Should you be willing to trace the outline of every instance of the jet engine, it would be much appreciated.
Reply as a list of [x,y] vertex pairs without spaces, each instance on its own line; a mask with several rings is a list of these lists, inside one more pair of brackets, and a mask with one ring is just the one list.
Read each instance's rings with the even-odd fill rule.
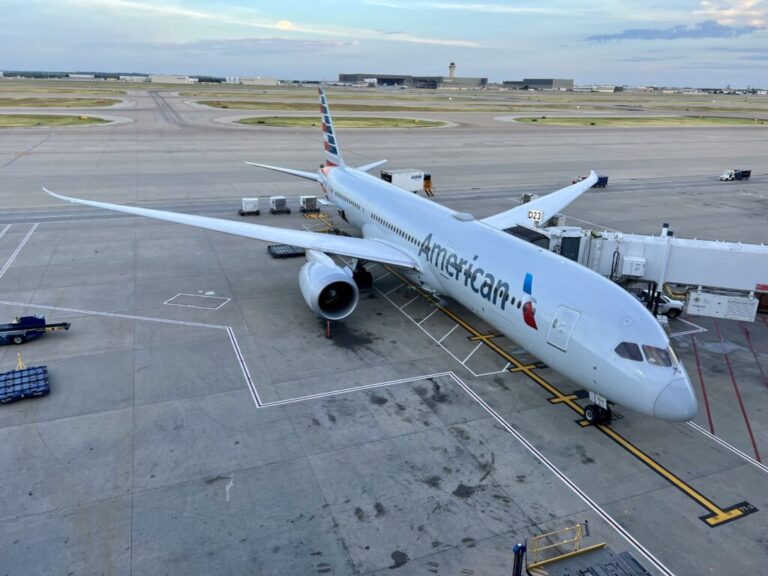
[[347,267],[341,268],[328,256],[324,253],[312,250],[306,252],[307,261],[300,270],[299,281],[301,292],[310,309],[323,318],[330,320],[340,320],[350,315],[355,309],[359,299],[358,289],[353,279],[352,271]]

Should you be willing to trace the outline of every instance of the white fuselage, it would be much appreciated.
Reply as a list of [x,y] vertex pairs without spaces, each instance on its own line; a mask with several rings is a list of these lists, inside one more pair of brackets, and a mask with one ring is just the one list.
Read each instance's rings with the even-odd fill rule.
[[365,237],[385,242],[411,255],[418,261],[420,268],[412,277],[430,290],[453,298],[545,363],[581,386],[617,403],[646,414],[670,420],[688,420],[696,414],[696,399],[685,371],[670,352],[672,364],[653,363],[646,357],[627,359],[614,351],[621,342],[668,351],[669,340],[655,319],[635,298],[607,279],[565,258],[533,245],[462,213],[458,213],[412,193],[400,189],[361,171],[348,168],[330,167],[321,170],[321,184],[328,198]]

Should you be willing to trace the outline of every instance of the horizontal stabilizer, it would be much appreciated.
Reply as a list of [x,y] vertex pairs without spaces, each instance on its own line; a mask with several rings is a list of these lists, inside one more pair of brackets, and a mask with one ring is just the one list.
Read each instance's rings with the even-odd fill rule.
[[45,192],[56,198],[73,203],[188,225],[209,230],[275,243],[284,244],[321,252],[414,269],[419,269],[417,261],[408,254],[381,240],[339,236],[314,232],[262,225],[233,220],[179,213],[79,199],[60,195],[43,188]]
[[386,159],[374,162],[357,167],[356,169],[365,172],[367,172],[382,165],[386,163],[387,161]]
[[291,169],[244,161],[245,164],[263,168],[299,177],[319,182],[321,177],[316,173],[309,172]]

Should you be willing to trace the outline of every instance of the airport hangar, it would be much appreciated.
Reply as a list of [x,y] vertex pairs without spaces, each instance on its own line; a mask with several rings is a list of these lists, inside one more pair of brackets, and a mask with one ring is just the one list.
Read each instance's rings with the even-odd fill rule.
[[410,88],[443,89],[481,89],[487,87],[488,79],[484,78],[448,76],[421,76],[355,73],[343,73],[338,76],[339,83],[352,84],[364,84],[371,79],[375,79],[378,86],[394,86]]
[[[689,368],[699,367],[710,405],[691,426],[660,423],[628,413],[605,430],[580,426],[572,385],[450,303],[426,300],[387,270],[377,270],[375,287],[350,320],[335,327],[331,340],[304,304],[295,283],[300,261],[274,261],[259,243],[192,229],[56,204],[38,191],[43,184],[65,193],[235,219],[240,197],[316,193],[313,186],[241,165],[241,158],[310,169],[320,158],[319,136],[310,131],[246,129],[220,122],[234,111],[206,110],[175,94],[135,92],[125,97],[135,105],[109,112],[132,121],[84,130],[15,130],[1,143],[2,194],[14,208],[0,211],[0,307],[5,318],[30,312],[73,323],[71,330],[23,346],[26,362],[48,364],[54,389],[47,398],[3,406],[0,433],[0,544],[3,573],[168,573],[507,574],[512,564],[512,545],[526,537],[589,519],[593,541],[607,541],[614,553],[628,551],[653,574],[760,573],[765,565],[764,512],[768,507],[768,476],[758,460],[768,441],[764,417],[768,408],[760,370],[768,341],[768,325],[705,320],[672,323],[674,345]],[[521,192],[546,193],[600,160],[613,177],[609,188],[589,192],[568,213],[571,219],[647,234],[669,219],[679,235],[764,242],[765,218],[760,181],[722,184],[711,175],[713,165],[761,162],[768,154],[760,129],[632,130],[551,130],[500,122],[491,114],[437,113],[456,126],[403,137],[402,131],[339,133],[347,160],[359,164],[388,156],[391,167],[419,165],[438,175],[436,201],[480,217],[508,208]],[[256,222],[302,228],[315,224],[295,213],[290,216],[265,215]],[[0,347],[0,365],[13,365],[17,347]]]

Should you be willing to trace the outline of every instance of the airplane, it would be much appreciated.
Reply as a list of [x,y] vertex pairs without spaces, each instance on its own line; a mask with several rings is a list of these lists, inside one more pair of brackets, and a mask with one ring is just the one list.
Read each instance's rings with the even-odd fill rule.
[[[686,371],[671,348],[668,337],[654,317],[636,298],[608,279],[568,259],[520,239],[504,231],[515,225],[531,226],[562,211],[598,180],[594,170],[586,180],[481,220],[468,213],[455,211],[379,179],[367,173],[387,160],[351,168],[343,159],[323,87],[319,92],[325,162],[316,173],[249,162],[244,163],[317,182],[330,203],[334,204],[343,219],[361,231],[361,237],[347,237],[73,198],[43,190],[52,196],[74,203],[178,223],[239,236],[305,248],[307,260],[299,272],[299,288],[309,308],[325,320],[341,320],[351,315],[359,301],[359,287],[370,287],[373,278],[365,266],[373,262],[398,268],[412,283],[433,294],[452,298],[549,366],[588,391],[591,402],[583,411],[590,424],[609,423],[612,413],[608,403],[619,404],[640,413],[667,421],[680,422],[692,419],[697,413],[697,399]],[[330,255],[351,258],[355,269],[337,263]]]

